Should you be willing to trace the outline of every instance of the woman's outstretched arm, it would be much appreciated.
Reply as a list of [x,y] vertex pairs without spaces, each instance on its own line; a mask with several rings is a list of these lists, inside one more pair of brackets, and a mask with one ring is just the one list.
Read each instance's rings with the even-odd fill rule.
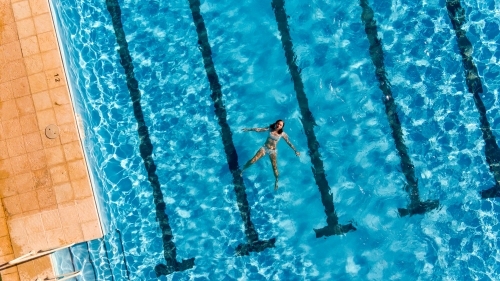
[[243,128],[242,131],[247,132],[251,131],[262,132],[267,131],[270,129],[267,127],[265,128]]
[[300,153],[298,152],[290,141],[287,134],[283,132],[283,138],[288,145],[293,149],[296,155],[296,156],[300,156]]

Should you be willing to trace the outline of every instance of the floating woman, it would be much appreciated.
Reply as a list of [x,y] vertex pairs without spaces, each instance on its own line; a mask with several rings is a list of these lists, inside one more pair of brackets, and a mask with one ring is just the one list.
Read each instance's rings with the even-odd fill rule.
[[256,152],[255,156],[246,163],[242,169],[241,173],[248,168],[266,154],[269,154],[275,177],[275,190],[279,189],[278,188],[278,177],[279,175],[277,167],[277,144],[282,136],[285,141],[294,151],[297,157],[301,155],[294,147],[290,141],[289,142],[288,135],[282,130],[285,125],[284,120],[278,120],[266,128],[245,128],[241,130],[247,132],[251,131],[262,132],[270,131],[268,137],[264,145]]

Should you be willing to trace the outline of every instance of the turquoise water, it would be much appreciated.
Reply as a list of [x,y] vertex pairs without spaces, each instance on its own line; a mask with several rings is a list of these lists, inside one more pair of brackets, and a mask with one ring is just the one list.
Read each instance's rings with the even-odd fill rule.
[[[251,221],[260,240],[276,239],[274,247],[244,256],[236,256],[237,246],[248,241],[237,202],[242,199],[235,194],[232,175],[225,152],[227,137],[220,124],[220,114],[214,111],[214,102],[188,1],[119,1],[124,37],[120,39],[104,1],[53,0],[52,5],[57,17],[57,24],[76,110],[81,117],[85,134],[84,144],[107,233],[104,238],[74,247],[75,262],[69,264],[59,257],[59,272],[68,272],[84,265],[84,280],[434,280],[492,280],[500,278],[498,242],[498,200],[481,198],[479,192],[495,184],[485,156],[478,111],[467,88],[459,49],[444,1],[407,2],[395,1],[369,1],[382,43],[385,69],[395,103],[409,157],[413,164],[421,200],[439,200],[439,208],[420,215],[400,217],[397,210],[407,206],[410,200],[405,188],[406,181],[377,80],[359,3],[336,1],[287,1],[285,5],[293,48],[310,111],[315,121],[314,131],[305,131],[304,120],[282,46],[281,36],[271,2],[207,1],[201,3],[200,11],[205,23],[215,71],[218,76],[229,127],[240,167],[246,162],[264,142],[266,134],[240,132],[243,127],[264,127],[278,119],[286,120],[285,131],[302,155],[298,159],[283,141],[279,145],[280,190],[273,191],[274,178],[269,160],[264,157],[243,175]],[[497,2],[462,2],[466,16],[466,33],[474,48],[473,57],[483,83],[484,92],[481,96],[494,135],[499,122],[496,74],[499,69]],[[139,105],[153,150],[148,154],[154,162],[176,249],[176,261],[194,258],[194,268],[156,277],[155,266],[166,263],[161,224],[157,220],[154,185],[149,181],[140,148],[147,140],[137,131],[138,121],[134,111]],[[307,139],[315,135],[339,224],[353,223],[356,231],[316,239],[314,230],[327,226],[324,203],[312,172]],[[127,43],[141,100],[133,105],[125,71],[118,50],[123,50],[123,42]]]

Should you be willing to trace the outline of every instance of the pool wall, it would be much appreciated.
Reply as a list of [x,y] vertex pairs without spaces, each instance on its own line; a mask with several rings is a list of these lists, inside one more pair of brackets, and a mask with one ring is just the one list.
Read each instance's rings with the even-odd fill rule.
[[[98,162],[102,159],[99,159],[98,147],[95,142],[95,132],[89,129],[92,123],[96,122],[90,115],[90,111],[86,105],[86,98],[85,85],[81,85],[82,79],[80,79],[81,72],[81,68],[77,59],[69,54],[74,51],[74,47],[70,42],[69,37],[74,36],[65,26],[65,22],[71,15],[62,13],[66,10],[59,8],[63,4],[58,0],[49,1],[57,36],[57,40],[60,48],[67,79],[68,86],[76,117],[77,117],[77,124],[82,142],[83,148],[88,170],[101,223],[101,227],[104,235],[110,231],[111,219],[109,210],[105,206],[108,199],[103,184],[102,174],[96,167]],[[78,13],[74,13],[71,17],[78,17]]]

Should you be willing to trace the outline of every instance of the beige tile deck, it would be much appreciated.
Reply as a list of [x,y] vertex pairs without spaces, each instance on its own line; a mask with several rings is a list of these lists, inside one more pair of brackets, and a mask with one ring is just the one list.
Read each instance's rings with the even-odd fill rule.
[[[0,264],[33,250],[45,249],[102,237],[102,232],[87,171],[86,165],[71,103],[50,12],[48,0],[0,0]],[[45,278],[54,275],[48,256],[0,272],[3,280],[33,280],[37,277]],[[60,134],[56,139],[46,138],[45,129],[50,123],[59,126]]]

